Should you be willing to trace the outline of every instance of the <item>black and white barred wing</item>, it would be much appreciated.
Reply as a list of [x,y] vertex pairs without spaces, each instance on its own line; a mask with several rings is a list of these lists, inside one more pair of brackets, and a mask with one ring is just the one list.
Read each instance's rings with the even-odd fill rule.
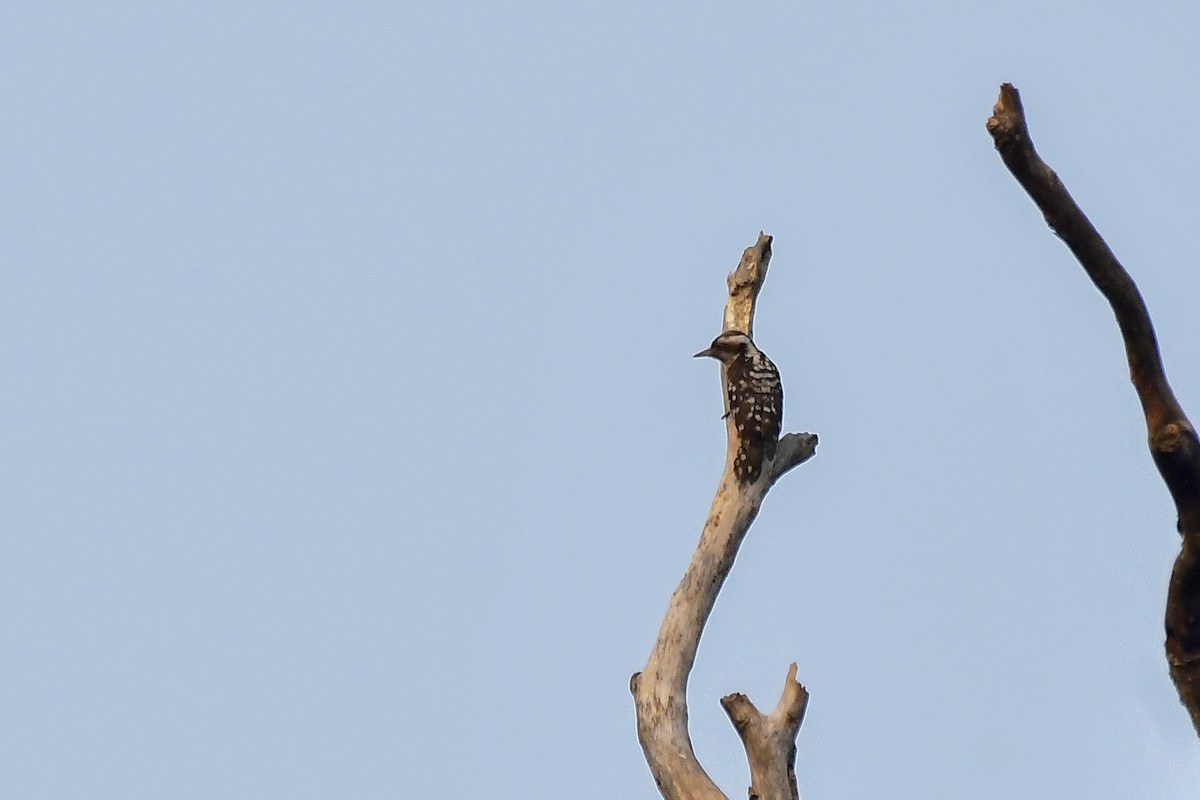
[[778,371],[770,360],[760,350],[736,359],[729,367],[727,375],[730,412],[738,435],[739,445],[734,464],[735,475],[742,483],[751,483],[759,478],[766,460],[773,458],[781,430],[783,401],[782,386]]

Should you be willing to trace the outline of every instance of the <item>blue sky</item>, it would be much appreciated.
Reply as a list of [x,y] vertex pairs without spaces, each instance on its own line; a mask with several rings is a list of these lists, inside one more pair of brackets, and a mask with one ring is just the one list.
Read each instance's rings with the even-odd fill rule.
[[718,332],[725,276],[761,228],[777,238],[755,334],[786,380],[785,428],[819,433],[819,454],[773,489],[710,620],[690,687],[692,733],[703,764],[732,797],[745,796],[744,757],[716,699],[733,690],[773,705],[791,660],[813,696],[798,745],[803,797],[1200,797],[1200,750],[1162,659],[1162,608],[1177,541],[1169,496],[1154,473],[1112,314],[996,156],[983,126],[1003,80],[1020,87],[1036,142],[1142,287],[1179,397],[1200,415],[1200,342],[1194,79],[1200,10],[1167,3],[956,4],[517,4],[14,3],[0,9],[0,84],[7,120],[0,190],[0,365],[9,379],[0,400],[2,542],[0,704],[3,795],[26,798],[656,797],[636,741],[627,678],[644,663],[668,597],[692,550],[722,465],[724,434],[716,366],[689,358]]

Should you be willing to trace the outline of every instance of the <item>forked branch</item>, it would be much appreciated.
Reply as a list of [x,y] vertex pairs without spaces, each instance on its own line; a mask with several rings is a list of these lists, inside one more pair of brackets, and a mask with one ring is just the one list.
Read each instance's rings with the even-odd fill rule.
[[[815,455],[817,436],[803,432],[782,436],[774,457],[759,480],[747,486],[738,484],[732,469],[738,436],[731,419],[727,425],[727,463],[698,545],[680,583],[672,595],[660,631],[645,668],[630,679],[635,700],[639,740],[658,788],[667,800],[718,800],[726,797],[705,772],[694,754],[687,726],[686,688],[704,627],[743,540],[768,490],[787,472]],[[779,707],[769,715],[763,715],[742,695],[729,695],[722,702],[744,742],[751,771],[751,794],[761,800],[796,800],[795,741],[807,701],[807,693],[796,680],[796,666],[792,664]],[[771,258],[771,237],[761,233],[756,244],[746,250],[737,268],[728,278],[729,297],[724,311],[723,330],[736,329],[752,335],[755,306]]]
[[1001,86],[999,99],[986,126],[1006,166],[1038,206],[1052,230],[1066,243],[1096,286],[1111,305],[1124,340],[1131,378],[1143,408],[1151,455],[1176,504],[1182,546],[1171,576],[1166,613],[1166,651],[1171,673],[1182,702],[1187,706],[1196,730],[1200,734],[1200,444],[1195,431],[1175,397],[1166,378],[1150,316],[1135,283],[1059,179],[1034,149],[1017,88],[1007,83]]

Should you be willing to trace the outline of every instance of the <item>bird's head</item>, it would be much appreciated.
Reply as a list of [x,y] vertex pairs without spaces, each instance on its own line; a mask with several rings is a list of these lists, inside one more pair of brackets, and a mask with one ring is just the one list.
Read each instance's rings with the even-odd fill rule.
[[716,359],[727,365],[740,355],[754,348],[753,342],[747,334],[736,330],[728,330],[719,335],[711,344],[709,348],[696,353],[694,357],[710,357]]

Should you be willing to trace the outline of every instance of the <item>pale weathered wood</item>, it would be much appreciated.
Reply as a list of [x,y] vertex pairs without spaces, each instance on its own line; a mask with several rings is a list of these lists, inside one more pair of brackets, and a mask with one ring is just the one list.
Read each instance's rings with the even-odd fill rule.
[[[817,435],[804,433],[782,436],[774,459],[755,484],[740,487],[731,469],[737,442],[732,422],[727,425],[727,462],[698,545],[684,575],[670,599],[663,623],[645,668],[632,677],[630,686],[635,699],[639,740],[658,788],[667,800],[715,800],[726,797],[705,772],[694,754],[687,726],[686,688],[704,627],[743,540],[767,492],[780,477],[815,454]],[[796,800],[794,775],[795,741],[808,695],[795,680],[795,664],[791,667],[783,700],[774,713],[753,723],[754,718],[740,701],[731,700],[739,716],[726,706],[747,748],[752,787],[761,787],[760,800]],[[771,255],[771,237],[761,233],[755,245],[747,249],[727,283],[729,295],[723,318],[724,330],[737,329],[752,335],[755,306]],[[777,794],[788,786],[790,774],[790,793]]]
[[750,767],[751,783],[749,793],[751,800],[770,798],[799,798],[794,768],[795,756],[795,741],[808,703],[808,693],[796,679],[797,664],[791,663],[782,695],[775,709],[768,715],[763,715],[744,694],[734,693],[722,698],[721,703],[742,739]]
[[728,299],[724,310],[722,331],[729,330],[740,330],[753,338],[753,325],[757,298],[765,281],[772,254],[773,238],[761,231],[755,245],[746,248],[736,269],[727,276]]

